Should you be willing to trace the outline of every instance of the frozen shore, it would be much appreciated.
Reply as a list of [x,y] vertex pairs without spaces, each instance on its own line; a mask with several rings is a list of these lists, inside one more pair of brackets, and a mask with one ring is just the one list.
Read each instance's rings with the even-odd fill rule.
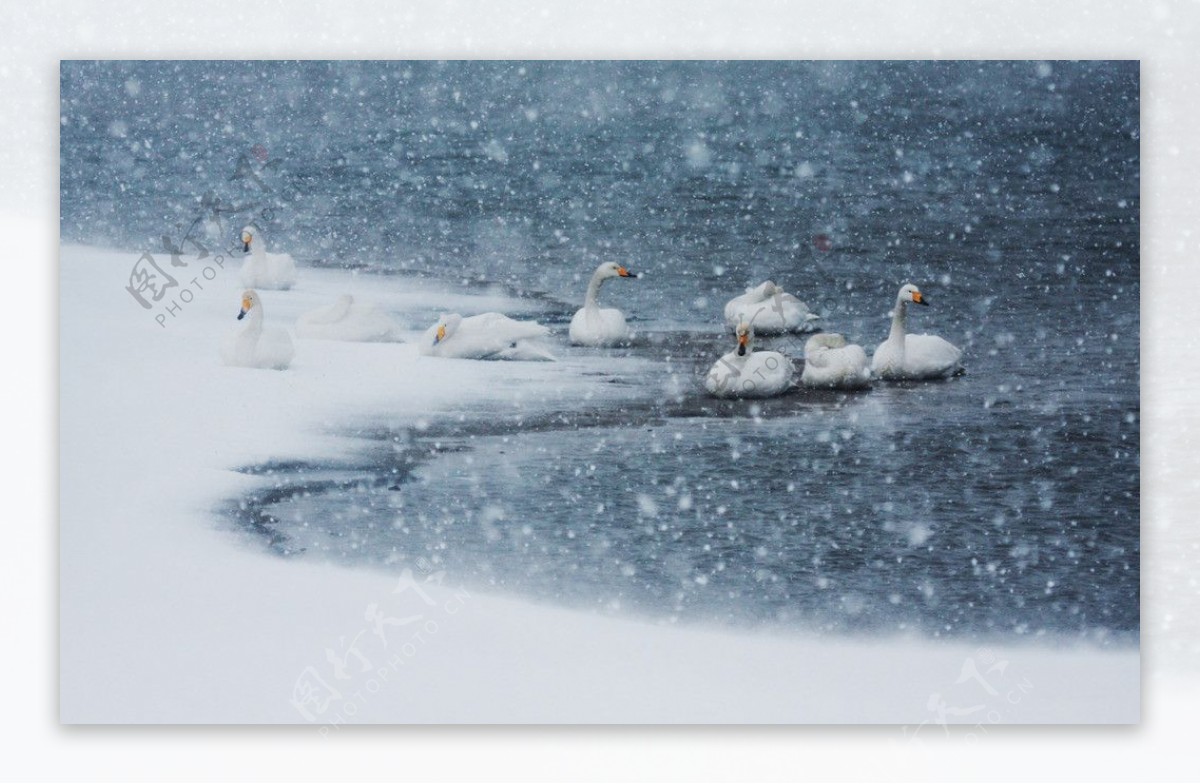
[[[466,592],[431,566],[401,577],[272,557],[239,539],[214,509],[268,480],[230,470],[263,461],[342,456],[350,446],[334,431],[368,415],[415,423],[473,404],[524,406],[615,394],[589,376],[603,361],[571,357],[560,363],[497,363],[420,359],[414,345],[298,341],[296,361],[285,373],[222,367],[216,346],[235,323],[240,287],[233,264],[205,279],[202,261],[189,261],[186,280],[199,275],[190,299],[160,323],[124,290],[137,254],[65,245],[61,251],[61,718],[64,722],[305,722],[327,734],[343,724],[377,722],[885,722],[944,734],[943,724],[1138,721],[1139,652],[992,646],[891,639],[870,641],[665,627]],[[268,323],[291,328],[297,314],[349,292],[384,305],[415,336],[437,310],[499,310],[535,316],[541,305],[490,292],[463,293],[401,277],[362,278],[336,271],[304,269],[295,291],[263,293]]]

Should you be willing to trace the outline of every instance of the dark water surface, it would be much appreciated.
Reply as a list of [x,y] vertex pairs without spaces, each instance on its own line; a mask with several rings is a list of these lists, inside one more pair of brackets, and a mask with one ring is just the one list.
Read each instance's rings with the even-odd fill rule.
[[[1139,140],[1137,63],[663,63],[113,64],[63,65],[62,232],[70,240],[153,250],[164,232],[181,238],[212,198],[244,211],[224,217],[218,236],[256,214],[270,240],[305,261],[498,283],[564,303],[550,322],[564,326],[594,265],[616,259],[648,274],[605,289],[648,339],[631,351],[662,371],[627,377],[632,403],[623,410],[528,411],[519,423],[480,409],[420,432],[369,429],[358,465],[276,467],[274,495],[241,505],[282,551],[398,569],[422,556],[444,565],[461,581],[552,601],[672,619],[862,631],[913,629],[931,634],[1038,633],[1105,639],[1137,635],[1139,589]],[[727,342],[715,330],[724,300],[771,276],[825,315],[824,325],[872,348],[886,335],[891,301],[903,281],[918,283],[934,303],[910,318],[910,329],[938,333],[964,348],[968,375],[942,383],[881,387],[856,396],[799,394],[760,403],[713,403],[698,396],[700,375]]]

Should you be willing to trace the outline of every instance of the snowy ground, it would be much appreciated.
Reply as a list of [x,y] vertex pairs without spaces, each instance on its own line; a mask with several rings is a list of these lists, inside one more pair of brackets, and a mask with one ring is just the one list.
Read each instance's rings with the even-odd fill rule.
[[[481,363],[418,358],[414,344],[372,345],[298,341],[296,361],[288,372],[225,368],[217,360],[220,337],[234,327],[240,289],[235,268],[217,272],[163,328],[124,289],[136,255],[67,245],[61,252],[61,717],[64,722],[299,722],[327,734],[346,722],[880,722],[908,724],[917,733],[946,733],[939,723],[1054,722],[1133,722],[1139,720],[1139,653],[934,643],[911,639],[851,640],[662,627],[467,592],[435,572],[397,576],[281,559],[233,530],[216,508],[265,481],[230,469],[271,459],[338,458],[350,447],[334,430],[369,414],[411,424],[475,402],[518,406],[610,395],[586,373],[604,368],[605,358],[578,356],[556,364]],[[413,333],[437,310],[535,312],[541,306],[495,293],[462,294],[402,277],[362,279],[342,272],[303,269],[296,291],[262,292],[268,324],[291,326],[297,314],[348,291],[383,304]]]

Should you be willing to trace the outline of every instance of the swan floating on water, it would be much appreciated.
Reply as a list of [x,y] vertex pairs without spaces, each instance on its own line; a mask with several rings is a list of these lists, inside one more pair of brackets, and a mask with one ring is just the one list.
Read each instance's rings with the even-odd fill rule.
[[752,345],[754,332],[751,324],[743,319],[736,325],[737,348],[721,357],[710,369],[705,380],[705,387],[710,394],[724,398],[760,398],[780,395],[792,385],[794,367],[790,359],[781,353],[773,351],[753,352]]
[[871,373],[866,353],[861,346],[847,343],[845,337],[837,333],[823,333],[814,336],[807,341],[805,347],[805,363],[800,382],[811,387],[850,389],[860,389],[870,385]]
[[465,318],[458,314],[444,314],[437,323],[425,332],[420,342],[419,350],[422,355],[451,358],[555,361],[554,357],[533,341],[548,335],[550,329],[535,322],[517,321],[499,313],[491,312]]
[[335,303],[304,313],[296,322],[296,336],[302,338],[363,342],[382,342],[398,340],[398,327],[383,311],[373,304],[355,301],[350,294],[342,294]]
[[811,312],[806,304],[793,295],[785,292],[773,282],[768,280],[756,287],[747,289],[746,293],[730,300],[725,306],[724,312],[726,323],[730,328],[736,328],[743,314],[749,314],[759,334],[769,335],[816,330],[815,322],[821,317]]
[[872,370],[876,377],[887,380],[923,380],[943,378],[961,371],[961,350],[939,336],[906,334],[907,305],[910,301],[927,307],[927,299],[913,284],[904,284],[897,295],[889,337],[875,349],[872,361]]
[[606,280],[617,277],[636,278],[637,276],[626,268],[615,263],[609,262],[600,264],[593,274],[586,293],[584,307],[576,312],[570,324],[569,335],[572,344],[597,347],[621,345],[629,342],[630,332],[624,316],[620,310],[613,308],[600,308],[596,300],[601,286]]
[[247,290],[242,294],[241,307],[237,319],[244,322],[222,344],[222,358],[226,365],[241,367],[282,370],[288,367],[294,356],[294,347],[290,336],[285,330],[278,328],[264,329],[264,310],[258,294],[253,290]]
[[290,289],[296,282],[297,274],[295,260],[287,253],[268,253],[256,227],[247,225],[242,231],[241,236],[244,251],[247,255],[241,269],[242,284],[247,288],[252,289],[256,288],[282,290]]

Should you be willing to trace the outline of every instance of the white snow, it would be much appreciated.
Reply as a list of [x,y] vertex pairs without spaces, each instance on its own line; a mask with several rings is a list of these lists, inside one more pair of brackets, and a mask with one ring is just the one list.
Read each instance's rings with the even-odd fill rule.
[[[147,722],[298,722],[326,735],[350,722],[871,722],[910,723],[918,733],[946,733],[938,722],[1134,722],[1139,716],[1139,652],[937,643],[914,639],[854,639],[664,626],[468,592],[435,573],[390,574],[278,558],[222,519],[215,507],[268,480],[230,470],[269,459],[337,457],[353,447],[335,428],[377,417],[400,423],[428,421],[447,411],[475,406],[535,407],[551,400],[586,400],[605,406],[614,392],[585,373],[635,362],[577,352],[558,363],[489,363],[417,357],[416,345],[298,341],[293,367],[283,372],[223,367],[218,359],[219,338],[235,324],[240,292],[236,269],[229,264],[163,327],[124,290],[137,254],[65,245],[61,250],[61,649],[61,720],[68,723]],[[346,291],[379,302],[414,338],[440,310],[534,312],[538,306],[493,292],[478,296],[400,277],[369,277],[303,267],[293,292],[268,292],[273,323],[293,324],[295,316]]]

